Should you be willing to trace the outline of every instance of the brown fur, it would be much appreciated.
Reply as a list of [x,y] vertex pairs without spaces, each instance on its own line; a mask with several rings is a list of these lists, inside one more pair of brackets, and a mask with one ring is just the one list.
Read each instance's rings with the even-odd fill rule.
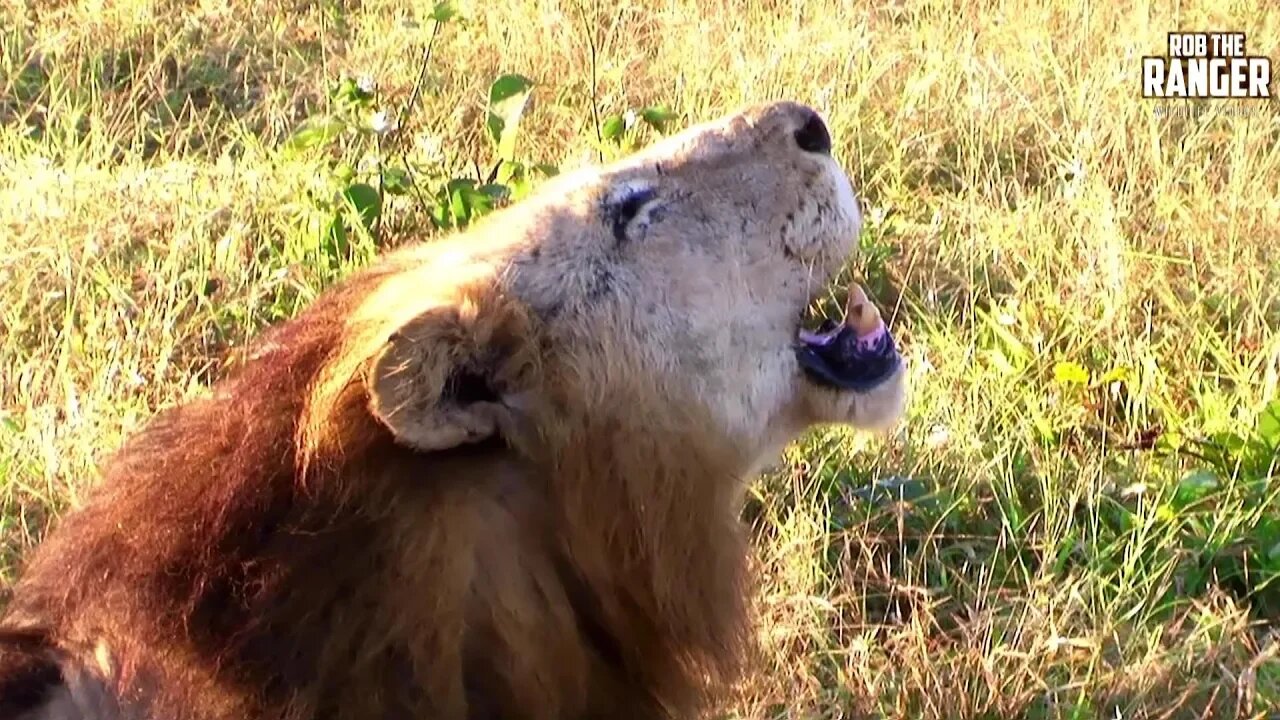
[[[759,149],[810,116],[804,107],[777,103],[696,128],[626,163],[569,177],[460,238],[398,253],[330,290],[300,316],[263,335],[240,372],[218,384],[212,397],[163,412],[114,457],[89,504],[68,516],[31,557],[0,631],[0,708],[41,717],[201,718],[659,718],[692,712],[739,673],[747,638],[745,547],[734,513],[742,482],[768,454],[810,423],[840,421],[881,428],[902,410],[901,377],[865,397],[812,387],[799,377],[784,341],[804,301],[839,264],[858,225],[850,197],[828,200],[821,188],[840,177],[788,146],[773,166]],[[609,193],[632,193],[640,167],[660,197],[619,228]],[[793,182],[817,196],[786,193]]]

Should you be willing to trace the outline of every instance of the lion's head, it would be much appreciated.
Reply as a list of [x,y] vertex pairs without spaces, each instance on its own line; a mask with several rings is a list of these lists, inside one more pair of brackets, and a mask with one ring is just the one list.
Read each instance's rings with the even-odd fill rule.
[[742,473],[811,424],[837,422],[875,430],[895,421],[903,408],[903,365],[890,362],[879,376],[861,378],[857,390],[841,387],[840,374],[865,375],[865,368],[841,367],[837,357],[821,373],[807,372],[803,349],[822,339],[802,329],[803,312],[847,259],[859,233],[862,218],[850,182],[834,158],[828,127],[815,111],[798,104],[779,101],[688,129],[612,166],[582,170],[550,180],[539,192],[457,239],[422,249],[402,260],[407,266],[366,303],[357,320],[376,318],[362,342],[381,343],[372,372],[372,408],[403,442],[427,451],[553,425],[558,414],[637,416],[656,433],[696,433],[705,443],[720,443],[740,456]]

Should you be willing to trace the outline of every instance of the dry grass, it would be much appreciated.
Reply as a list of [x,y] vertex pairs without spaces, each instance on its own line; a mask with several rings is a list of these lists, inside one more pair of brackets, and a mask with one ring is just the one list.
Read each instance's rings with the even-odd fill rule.
[[[449,23],[437,39],[420,103],[402,133],[411,156],[458,174],[493,161],[482,127],[487,86],[501,72],[522,72],[538,83],[519,141],[522,158],[570,165],[592,159],[593,100],[603,113],[665,102],[688,123],[745,102],[786,96],[819,106],[871,211],[858,272],[888,307],[913,363],[914,404],[902,431],[884,440],[820,431],[790,449],[782,469],[760,480],[748,513],[758,529],[762,663],[727,713],[734,717],[1259,717],[1280,712],[1276,586],[1217,574],[1254,545],[1279,565],[1280,500],[1269,468],[1237,473],[1219,461],[1218,487],[1199,505],[1181,500],[1204,461],[1128,446],[1247,432],[1280,383],[1280,192],[1280,103],[1252,104],[1250,114],[1158,115],[1138,95],[1139,57],[1161,51],[1168,29],[1245,30],[1251,53],[1280,58],[1280,8],[1253,2],[1105,5],[1064,2],[750,2],[743,0],[566,3],[495,0],[461,5],[466,24]],[[285,153],[279,142],[327,101],[327,87],[344,74],[371,74],[396,106],[408,97],[431,26],[422,6],[393,2],[214,0],[180,4],[159,0],[3,1],[0,17],[0,561],[9,580],[21,554],[94,477],[93,463],[157,409],[202,391],[231,349],[262,324],[284,317],[376,249],[369,235],[355,236],[352,258],[319,263],[314,193],[327,191],[327,163],[316,153]],[[387,209],[384,243],[430,236],[423,210],[406,196]],[[1108,379],[1091,390],[1074,382],[1066,360]]]

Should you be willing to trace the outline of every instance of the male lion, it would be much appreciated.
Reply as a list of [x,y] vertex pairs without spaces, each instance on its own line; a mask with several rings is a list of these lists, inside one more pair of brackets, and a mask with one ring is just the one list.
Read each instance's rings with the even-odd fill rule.
[[114,456],[96,493],[33,551],[0,630],[0,717],[234,720],[253,718],[663,718],[694,713],[739,672],[748,642],[746,546],[736,515],[743,480],[792,438],[814,423],[840,422],[877,430],[895,423],[904,408],[903,364],[876,313],[857,298],[853,326],[818,334],[800,329],[804,309],[841,266],[861,228],[851,184],[832,157],[829,131],[814,110],[786,102],[763,105],[687,130],[615,165],[568,174],[462,235],[392,254],[323,295],[301,315],[264,335],[239,371],[216,386],[212,396],[163,412]]

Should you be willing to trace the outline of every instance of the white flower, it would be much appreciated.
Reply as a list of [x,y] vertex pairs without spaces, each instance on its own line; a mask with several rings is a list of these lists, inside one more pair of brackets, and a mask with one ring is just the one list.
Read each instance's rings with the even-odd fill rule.
[[935,425],[925,440],[925,445],[930,448],[937,448],[946,445],[949,441],[951,436],[948,428],[943,425]]
[[375,91],[377,87],[376,82],[372,76],[367,74],[363,74],[357,78],[356,83],[357,87],[364,93],[371,94]]
[[398,122],[394,115],[384,110],[380,110],[372,114],[370,121],[370,128],[376,133],[380,135],[385,135],[398,129]]

